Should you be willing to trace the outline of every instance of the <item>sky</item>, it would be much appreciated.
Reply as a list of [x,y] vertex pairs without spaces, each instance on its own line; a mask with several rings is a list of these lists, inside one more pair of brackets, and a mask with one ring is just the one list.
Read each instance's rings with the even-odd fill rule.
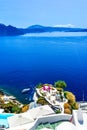
[[12,25],[16,27],[20,27],[24,28],[29,26],[39,24],[39,25],[50,26],[62,26],[83,27],[87,28],[87,0],[0,0],[0,23],[2,23],[6,25]]

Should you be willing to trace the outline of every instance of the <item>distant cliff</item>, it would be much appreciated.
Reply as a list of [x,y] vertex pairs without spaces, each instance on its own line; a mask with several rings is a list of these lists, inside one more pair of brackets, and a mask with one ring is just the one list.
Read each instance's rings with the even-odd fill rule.
[[64,27],[53,27],[47,26],[35,25],[29,26],[29,27],[24,29],[22,28],[18,28],[11,26],[12,25],[7,26],[3,24],[0,24],[0,36],[14,36],[23,35],[29,33],[39,33],[50,32],[48,33],[55,32],[87,32],[87,29],[83,28],[78,28]]
[[10,25],[8,26],[3,25],[5,24],[0,24],[0,36],[12,36],[23,35],[24,34],[23,31],[22,31],[19,29]]
[[44,32],[87,32],[87,29],[79,28],[63,27],[55,27],[45,26],[37,25],[33,25],[29,27],[25,30],[29,33],[32,33],[30,32],[35,33],[35,32],[38,33],[41,32],[39,33]]

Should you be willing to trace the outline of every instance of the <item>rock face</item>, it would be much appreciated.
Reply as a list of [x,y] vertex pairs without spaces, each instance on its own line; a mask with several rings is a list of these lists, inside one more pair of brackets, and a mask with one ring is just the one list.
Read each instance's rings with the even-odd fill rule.
[[10,25],[8,26],[3,25],[5,24],[0,24],[0,36],[12,36],[23,35],[24,33],[19,29]]
[[25,29],[21,28],[17,28],[10,25],[7,26],[3,24],[0,24],[0,36],[14,36],[23,35],[29,33],[39,33],[50,32],[48,33],[55,32],[87,32],[87,29],[82,28],[78,28],[64,27],[52,27],[48,26],[34,25],[27,27],[29,28],[23,28]]

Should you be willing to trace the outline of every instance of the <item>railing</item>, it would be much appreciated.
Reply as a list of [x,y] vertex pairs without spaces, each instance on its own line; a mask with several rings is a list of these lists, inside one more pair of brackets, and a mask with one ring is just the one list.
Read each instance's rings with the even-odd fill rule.
[[57,114],[59,115],[55,114],[54,115],[44,116],[36,119],[35,123],[33,125],[29,130],[36,130],[36,128],[40,123],[44,123],[43,124],[48,122],[51,123],[57,122],[60,121],[69,121],[70,120],[72,115],[64,114]]

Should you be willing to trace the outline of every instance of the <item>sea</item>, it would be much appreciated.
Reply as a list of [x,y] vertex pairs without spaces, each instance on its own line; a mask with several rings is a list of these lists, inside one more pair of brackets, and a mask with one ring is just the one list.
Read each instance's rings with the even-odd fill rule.
[[[49,36],[51,37],[45,36],[16,36],[14,37],[0,37],[0,89],[4,90],[5,92],[14,96],[21,102],[27,104],[25,103],[29,103],[34,100],[33,99],[33,95],[35,91],[35,88],[38,83],[48,83],[53,84],[58,80],[64,80],[67,84],[67,88],[64,90],[73,92],[76,96],[77,101],[79,101],[83,100],[87,101],[87,36]],[[30,88],[30,90],[26,93],[22,93],[22,89]],[[83,92],[84,94],[84,100],[83,97]]]

